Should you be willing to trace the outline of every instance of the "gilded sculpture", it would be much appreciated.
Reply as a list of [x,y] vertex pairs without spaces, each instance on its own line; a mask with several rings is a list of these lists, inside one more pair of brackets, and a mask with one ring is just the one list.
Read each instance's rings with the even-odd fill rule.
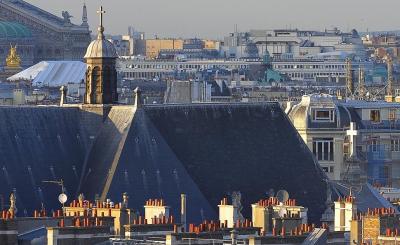
[[14,47],[11,45],[9,54],[6,59],[6,63],[7,67],[14,68],[19,68],[21,64],[21,60],[17,52],[17,45],[14,46]]

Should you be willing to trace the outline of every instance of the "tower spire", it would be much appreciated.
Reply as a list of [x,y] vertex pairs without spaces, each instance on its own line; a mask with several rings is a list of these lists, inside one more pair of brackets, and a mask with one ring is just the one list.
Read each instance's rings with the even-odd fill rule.
[[389,96],[393,96],[393,61],[391,56],[389,55],[388,54],[386,59],[387,61],[387,77],[388,75],[387,82],[387,90],[386,94]]
[[102,6],[100,6],[100,9],[96,12],[99,14],[100,22],[98,29],[98,39],[103,39],[105,38],[104,35],[103,18],[103,14],[107,13],[105,12],[107,11],[104,11]]
[[85,1],[83,5],[82,20],[82,26],[88,26],[88,21],[87,12],[87,8],[85,3]]
[[86,81],[85,104],[112,104],[118,102],[117,81],[116,60],[118,57],[116,50],[113,44],[104,38],[103,15],[105,12],[101,6],[98,11],[100,22],[98,29],[98,34],[97,39],[91,42],[88,47],[84,57],[87,65],[86,76]]
[[350,58],[346,58],[346,94],[346,98],[348,98],[353,97],[354,93],[353,75],[352,72],[352,62]]

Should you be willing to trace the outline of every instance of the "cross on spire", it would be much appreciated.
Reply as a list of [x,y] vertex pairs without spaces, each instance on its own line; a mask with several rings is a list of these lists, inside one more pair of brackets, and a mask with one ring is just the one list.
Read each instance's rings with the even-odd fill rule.
[[104,39],[104,35],[103,34],[104,30],[103,23],[103,14],[107,13],[106,12],[103,8],[101,5],[100,8],[97,12],[98,15],[99,13],[100,23],[98,30],[99,31],[98,38],[100,39]]

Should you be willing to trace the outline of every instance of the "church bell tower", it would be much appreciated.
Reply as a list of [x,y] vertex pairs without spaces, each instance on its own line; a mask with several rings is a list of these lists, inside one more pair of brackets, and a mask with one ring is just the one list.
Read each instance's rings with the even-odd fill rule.
[[118,56],[115,48],[112,43],[105,39],[103,23],[103,15],[105,12],[101,6],[97,12],[100,17],[100,24],[98,28],[98,35],[96,40],[92,41],[88,47],[84,58],[87,64],[86,77],[86,91],[84,101],[85,104],[113,104],[118,102],[117,85],[116,59]]

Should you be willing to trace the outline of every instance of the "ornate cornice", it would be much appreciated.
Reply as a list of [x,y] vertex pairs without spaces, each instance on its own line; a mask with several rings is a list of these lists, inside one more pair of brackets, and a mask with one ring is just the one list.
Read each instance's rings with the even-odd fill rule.
[[[70,24],[72,25],[61,25],[50,20],[35,14],[30,11],[25,10],[22,8],[18,8],[18,6],[14,6],[11,2],[5,1],[0,1],[0,18],[10,21],[15,21],[31,27],[36,28],[39,26],[43,27],[40,29],[47,29],[53,32],[72,32],[79,33],[83,34],[90,33],[88,27],[84,27],[76,25]],[[54,16],[56,18],[60,18],[55,16]]]

